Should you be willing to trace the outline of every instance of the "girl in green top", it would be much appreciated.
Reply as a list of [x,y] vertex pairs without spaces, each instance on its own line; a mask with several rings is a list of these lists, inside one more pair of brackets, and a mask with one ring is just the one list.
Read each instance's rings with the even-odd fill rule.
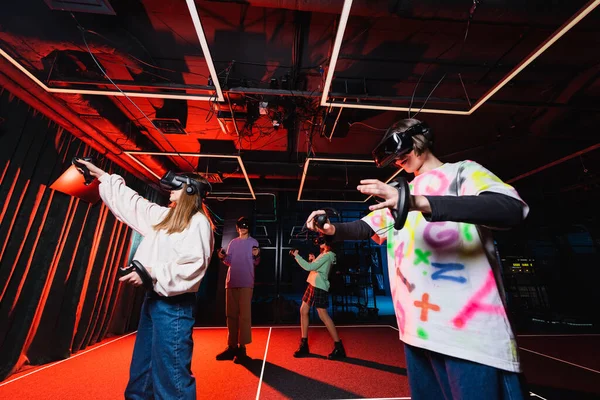
[[334,342],[334,349],[328,356],[329,360],[340,359],[346,357],[345,349],[339,337],[335,326],[327,311],[329,303],[328,296],[328,292],[330,285],[328,277],[332,264],[336,262],[336,257],[335,253],[331,251],[331,247],[320,237],[319,244],[321,253],[318,257],[307,261],[298,254],[298,250],[293,250],[291,253],[302,268],[310,272],[307,280],[308,284],[305,292],[300,310],[301,324],[301,332],[302,336],[298,350],[294,353],[294,357],[302,357],[309,354],[308,338],[309,316],[310,307],[314,305],[322,322],[325,324]]

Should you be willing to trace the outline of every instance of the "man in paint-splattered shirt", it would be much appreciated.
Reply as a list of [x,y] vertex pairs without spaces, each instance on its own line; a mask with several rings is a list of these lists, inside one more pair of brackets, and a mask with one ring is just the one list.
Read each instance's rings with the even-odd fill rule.
[[[384,201],[369,208],[374,211],[361,220],[348,223],[325,224],[321,231],[335,240],[362,239],[370,237],[379,242],[387,241],[389,278],[401,341],[405,343],[409,381],[413,399],[451,398],[460,399],[521,399],[524,392],[519,380],[520,367],[514,336],[505,311],[500,271],[490,230],[486,227],[505,228],[517,225],[527,216],[529,210],[516,191],[478,163],[471,161],[444,164],[431,153],[433,138],[427,125],[415,119],[397,121],[389,130],[373,153],[378,166],[394,165],[416,175],[410,185],[411,197],[410,212],[402,230],[393,230],[394,220],[390,211],[399,203],[397,189],[376,180],[363,180],[358,188],[363,193],[381,197]],[[308,218],[307,227],[314,229],[313,217],[322,211],[316,211]]]

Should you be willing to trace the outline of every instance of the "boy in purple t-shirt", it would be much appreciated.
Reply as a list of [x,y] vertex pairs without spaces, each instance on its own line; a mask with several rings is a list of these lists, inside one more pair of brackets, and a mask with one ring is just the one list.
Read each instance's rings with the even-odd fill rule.
[[249,219],[241,216],[236,223],[236,227],[239,237],[232,240],[229,244],[226,252],[220,248],[219,257],[228,268],[226,283],[226,310],[228,333],[228,347],[216,356],[216,360],[233,360],[237,364],[247,358],[245,345],[251,343],[251,305],[254,283],[254,270],[260,261],[260,253],[258,241],[249,236]]

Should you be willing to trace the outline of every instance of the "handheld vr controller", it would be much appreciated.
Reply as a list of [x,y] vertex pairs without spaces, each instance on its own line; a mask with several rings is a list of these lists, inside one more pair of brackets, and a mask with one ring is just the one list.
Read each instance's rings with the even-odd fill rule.
[[189,176],[186,174],[177,174],[172,171],[168,171],[159,181],[159,185],[164,189],[169,191],[172,190],[178,190],[183,188],[185,183],[185,191],[188,195],[199,194],[200,198],[204,199],[208,193],[212,190],[212,185],[207,181],[201,181],[193,176]]
[[324,224],[326,223],[330,223],[330,217],[335,217],[340,218],[339,214],[335,209],[331,208],[324,208],[322,209],[326,212],[323,214],[319,214],[312,218],[316,227],[320,229],[324,229]]
[[75,157],[72,159],[72,163],[76,168],[84,177],[84,183],[86,186],[91,184],[93,182],[94,178],[91,174],[89,170],[85,165],[78,161],[79,160],[83,160],[94,164],[95,163],[95,159],[91,157],[83,157],[81,158]]
[[313,219],[315,226],[321,229],[325,228],[324,227],[324,224],[328,222],[329,220],[327,214],[318,214],[320,215],[316,215]]
[[138,273],[142,281],[143,287],[147,290],[153,290],[153,282],[152,278],[145,267],[137,260],[133,260],[130,265],[124,268],[119,268],[119,274],[122,276],[128,275],[129,273],[134,272]]
[[392,215],[394,218],[394,230],[400,230],[403,228],[407,218],[410,206],[410,189],[407,181],[403,178],[399,177],[391,185],[397,189],[398,193],[398,199],[397,208],[391,210]]

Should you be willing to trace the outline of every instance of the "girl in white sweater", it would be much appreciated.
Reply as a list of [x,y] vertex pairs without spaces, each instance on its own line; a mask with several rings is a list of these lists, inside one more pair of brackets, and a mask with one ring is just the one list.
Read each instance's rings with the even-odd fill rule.
[[[147,293],[142,308],[130,370],[130,377],[125,393],[126,399],[196,399],[195,379],[191,372],[191,361],[193,345],[192,332],[195,319],[196,294],[210,261],[214,243],[212,224],[203,202],[210,185],[204,178],[195,174],[171,174],[172,182],[179,182],[181,189],[171,190],[170,199],[174,207],[163,207],[147,200],[125,185],[123,178],[118,175],[107,173],[91,163],[80,159],[79,162],[87,167],[92,175],[100,180],[99,190],[102,200],[118,219],[144,236],[133,258],[143,266],[149,276],[146,280]],[[138,286],[144,284],[141,272],[133,271],[120,278],[121,282]]]

